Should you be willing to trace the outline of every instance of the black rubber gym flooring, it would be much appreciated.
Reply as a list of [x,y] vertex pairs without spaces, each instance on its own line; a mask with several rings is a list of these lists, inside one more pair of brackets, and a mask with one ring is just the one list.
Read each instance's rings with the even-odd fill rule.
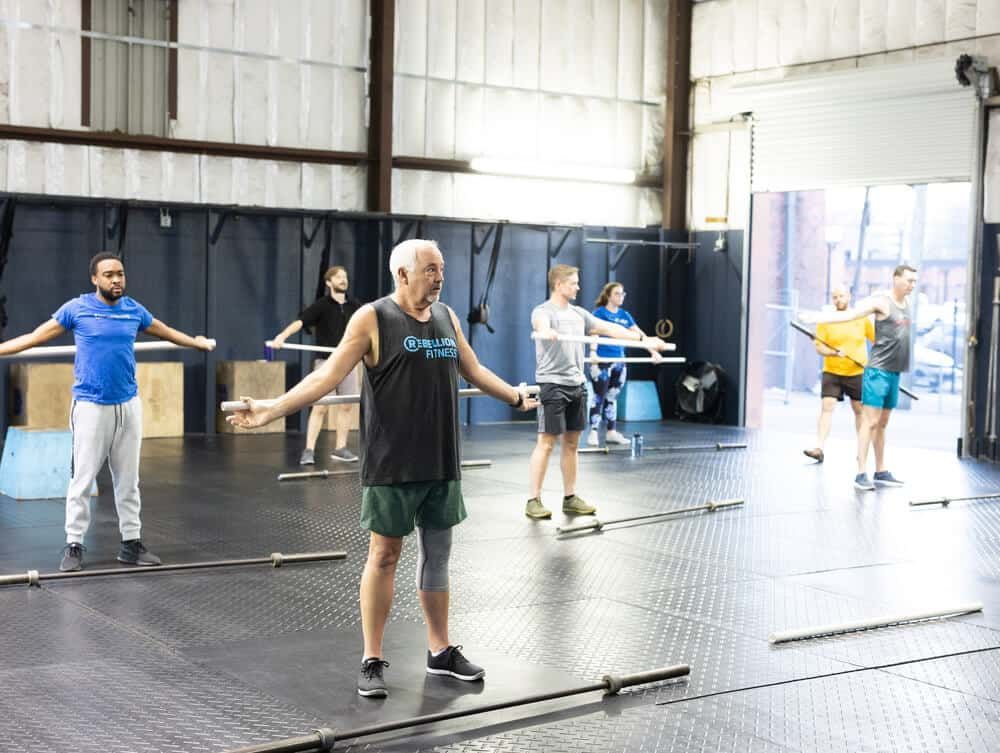
[[[666,664],[690,663],[690,678],[605,699],[597,693],[358,741],[349,750],[535,751],[1000,751],[1000,500],[911,509],[911,497],[1000,490],[1000,469],[942,453],[890,448],[893,470],[908,486],[861,495],[853,490],[853,444],[834,440],[822,467],[809,463],[794,436],[674,424],[633,424],[649,445],[747,441],[749,449],[581,457],[579,492],[608,519],[742,496],[746,506],[561,539],[554,532],[565,519],[534,523],[523,516],[531,424],[475,427],[465,437],[466,459],[492,459],[493,467],[464,473],[470,518],[458,531],[452,565],[452,639],[488,671],[485,682],[472,684],[424,674],[424,631],[413,583],[415,546],[405,546],[387,640],[389,699],[362,700],[353,689],[361,650],[357,594],[367,535],[358,529],[359,483],[355,477],[277,483],[277,473],[297,470],[300,435],[217,436],[145,442],[142,465],[144,541],[168,563],[335,549],[349,552],[342,562],[43,582],[42,588],[0,587],[0,751],[216,751],[303,734],[318,726],[347,728],[576,686],[611,672],[634,672]],[[0,573],[57,570],[63,533],[62,501],[17,502],[0,496]],[[774,646],[766,638],[773,631],[973,601],[985,602],[983,614]],[[114,567],[118,536],[107,482],[87,542],[86,567]],[[561,490],[555,458],[546,482],[546,503],[558,511]]]

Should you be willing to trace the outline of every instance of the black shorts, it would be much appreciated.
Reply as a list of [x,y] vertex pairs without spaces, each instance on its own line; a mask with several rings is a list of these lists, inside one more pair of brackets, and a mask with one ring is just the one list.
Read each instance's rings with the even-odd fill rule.
[[843,401],[845,395],[853,401],[862,401],[862,388],[863,378],[861,374],[853,376],[842,376],[823,371],[821,394],[824,398],[828,397],[835,398],[839,401]]
[[567,386],[543,382],[539,387],[539,405],[537,412],[539,433],[560,435],[566,432],[583,431],[587,424],[587,394],[584,386]]

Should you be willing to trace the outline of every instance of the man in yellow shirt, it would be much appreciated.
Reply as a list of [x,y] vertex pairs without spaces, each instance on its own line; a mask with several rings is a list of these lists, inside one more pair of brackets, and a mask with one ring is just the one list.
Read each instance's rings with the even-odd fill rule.
[[[863,366],[857,365],[867,363],[868,357],[866,341],[874,341],[874,326],[870,317],[864,317],[847,322],[817,325],[815,346],[818,353],[824,356],[822,376],[822,406],[818,424],[816,448],[804,450],[804,454],[818,462],[824,462],[823,446],[831,428],[833,411],[837,402],[842,402],[845,395],[850,399],[855,416],[856,430],[860,429],[862,414],[862,384]],[[850,306],[850,293],[842,284],[832,290],[832,301],[837,311],[844,311]],[[820,340],[834,347],[821,344]]]

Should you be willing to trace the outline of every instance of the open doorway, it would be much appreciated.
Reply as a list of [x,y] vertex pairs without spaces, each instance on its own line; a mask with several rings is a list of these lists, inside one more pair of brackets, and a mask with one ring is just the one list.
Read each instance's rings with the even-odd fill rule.
[[[918,402],[902,397],[892,420],[893,443],[953,451],[961,430],[961,402],[966,318],[969,193],[969,183],[936,183],[755,194],[753,198],[747,368],[747,425],[813,436],[820,405],[820,359],[811,340],[788,327],[797,309],[818,309],[831,304],[831,289],[842,283],[852,291],[852,304],[869,294],[889,288],[894,267],[905,262],[920,269],[914,301],[913,364],[901,383],[920,396]],[[832,437],[853,435],[853,417],[847,408],[835,412]]]

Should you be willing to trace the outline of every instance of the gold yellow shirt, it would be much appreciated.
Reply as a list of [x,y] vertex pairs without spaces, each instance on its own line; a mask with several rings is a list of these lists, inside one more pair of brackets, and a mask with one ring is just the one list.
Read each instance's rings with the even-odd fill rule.
[[[868,358],[866,340],[874,341],[874,327],[871,317],[846,322],[819,324],[816,329],[816,337],[861,363],[866,365]],[[823,360],[823,371],[842,376],[857,376],[864,370],[847,358],[836,356],[826,356]]]

